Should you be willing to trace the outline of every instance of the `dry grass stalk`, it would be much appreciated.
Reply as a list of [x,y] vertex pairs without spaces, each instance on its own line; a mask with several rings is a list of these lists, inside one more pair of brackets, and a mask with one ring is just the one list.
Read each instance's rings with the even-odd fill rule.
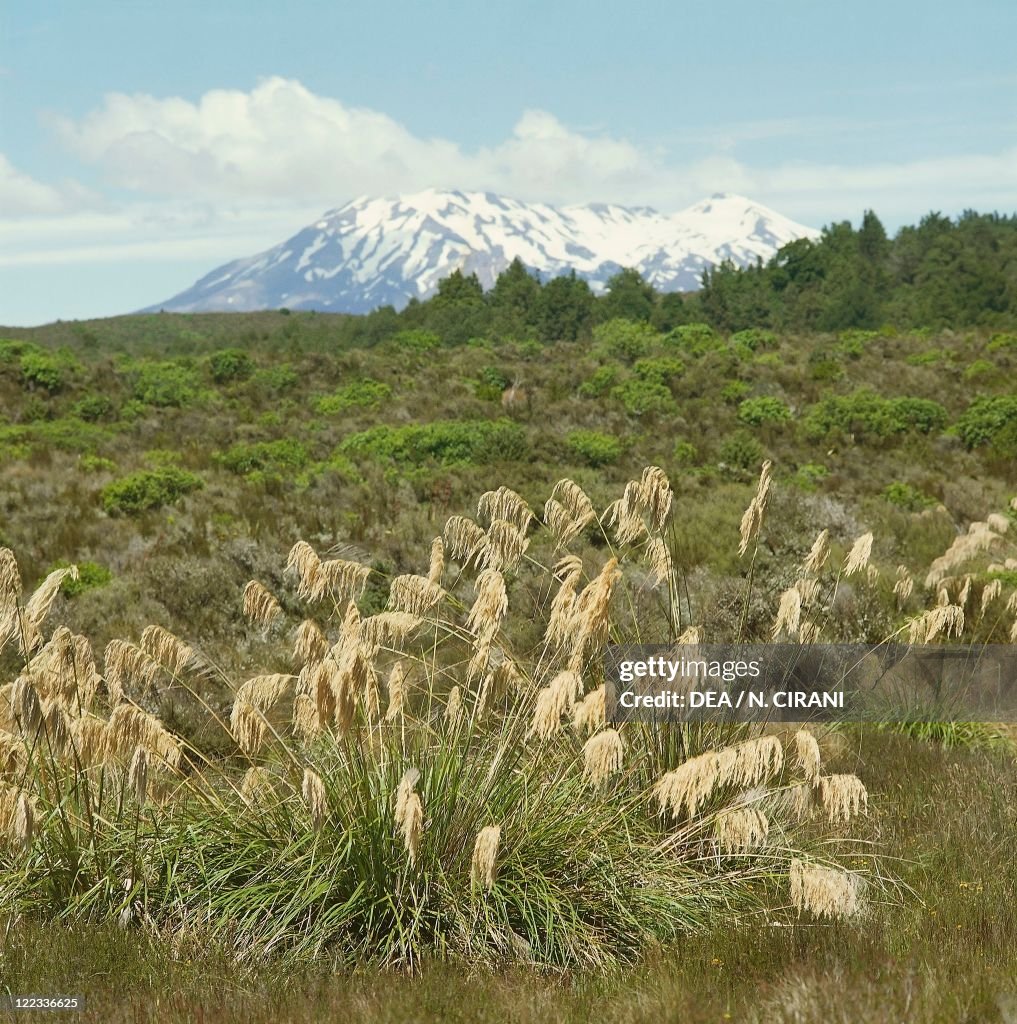
[[112,755],[125,759],[132,755],[137,746],[143,746],[151,754],[172,769],[180,768],[181,752],[178,742],[154,716],[131,704],[120,704],[110,715],[107,734],[108,748]]
[[194,658],[194,649],[169,631],[160,626],[152,624],[142,631],[141,648],[165,668],[174,674],[180,674]]
[[23,622],[25,634],[24,641],[28,651],[34,650],[42,640],[42,626],[64,581],[69,578],[75,580],[79,579],[77,566],[58,569],[48,574],[26,603],[24,609]]
[[844,562],[843,572],[845,577],[849,577],[865,568],[868,564],[871,553],[873,538],[873,534],[869,532],[862,535],[856,539]]
[[670,552],[663,538],[658,536],[650,539],[647,545],[647,558],[651,571],[651,579],[654,585],[662,584],[670,578],[672,569]]
[[963,631],[965,620],[963,609],[957,605],[941,604],[911,620],[908,629],[910,643],[929,644],[942,635],[959,637]]
[[573,728],[579,735],[595,733],[606,725],[606,684],[601,684],[590,692],[581,700],[576,703],[573,709]]
[[295,677],[283,674],[271,674],[254,677],[246,681],[237,691],[231,712],[231,730],[241,750],[248,755],[258,752],[268,735],[268,724],[265,716],[294,684]]
[[819,796],[828,819],[832,822],[849,822],[851,818],[867,810],[867,791],[861,780],[852,774],[823,776],[819,780]]
[[320,829],[327,815],[328,809],[327,793],[323,782],[319,775],[309,768],[305,768],[302,783],[302,797],[309,809],[313,827],[316,831]]
[[643,471],[640,482],[640,489],[643,506],[658,531],[664,531],[670,521],[674,496],[669,479],[663,470],[656,466],[647,466]]
[[593,648],[599,648],[605,641],[610,624],[610,607],[614,589],[622,575],[617,558],[611,558],[606,562],[601,571],[577,596],[570,626],[570,637],[572,648],[570,667],[578,670],[586,653]]
[[476,838],[471,865],[471,880],[474,885],[490,890],[496,882],[497,864],[501,833],[501,826],[491,825],[481,829]]
[[16,601],[22,590],[22,582],[14,553],[6,547],[0,547],[0,608],[6,603]]
[[391,722],[400,717],[403,713],[407,689],[406,679],[407,675],[405,663],[401,660],[395,663],[389,675],[387,686],[388,692],[388,704],[384,720]]
[[838,869],[822,867],[796,858],[790,864],[790,892],[792,903],[800,913],[807,911],[818,917],[836,919],[850,918],[859,910],[858,877]]
[[443,600],[448,595],[441,586],[427,578],[418,575],[408,574],[398,576],[393,579],[389,590],[388,606],[390,610],[405,612],[418,616],[423,616]]
[[747,787],[754,787],[778,774],[783,766],[783,747],[776,736],[763,736],[717,751],[709,751],[692,758],[662,776],[654,786],[653,795],[658,803],[661,813],[668,812],[674,819],[685,815],[692,819],[703,804],[709,800],[718,789],[731,784]]
[[0,730],[0,777],[15,779],[27,768],[27,754],[24,743],[21,738],[5,730]]
[[29,677],[21,676],[14,683],[10,697],[10,702],[17,725],[22,734],[26,736],[35,736],[43,724],[43,707],[37,690]]
[[160,665],[146,652],[124,640],[114,639],[107,644],[104,653],[105,678],[111,703],[117,704],[122,701],[129,686],[137,686],[144,690],[154,687],[160,671]]
[[267,627],[277,618],[282,615],[282,608],[275,596],[261,583],[256,580],[251,580],[245,586],[243,592],[243,614],[252,622],[263,627]]
[[458,718],[462,710],[462,694],[460,685],[454,685],[450,691],[448,696],[445,713],[446,720],[454,723]]
[[687,628],[678,638],[676,642],[680,646],[693,645],[699,645],[702,641],[702,627],[694,625]]
[[599,786],[622,769],[624,753],[624,744],[618,731],[612,728],[608,728],[591,736],[584,745],[584,774],[594,786]]
[[914,582],[905,565],[899,565],[897,569],[897,578],[894,587],[894,593],[897,599],[898,608],[900,608],[913,592]]
[[478,501],[478,516],[487,518],[492,525],[497,520],[509,521],[520,533],[525,534],[534,516],[528,504],[519,494],[505,486],[501,486],[497,490],[485,492]]
[[797,587],[792,587],[782,593],[776,618],[772,628],[771,637],[775,641],[783,631],[790,636],[794,636],[798,631],[801,618],[802,602],[802,596]]
[[986,523],[989,528],[999,534],[1006,534],[1010,526],[1010,521],[1005,515],[998,513],[991,513],[987,518]]
[[823,529],[817,537],[803,563],[803,568],[805,572],[818,574],[824,566],[828,558],[830,550],[829,530]]
[[948,574],[968,561],[989,549],[1001,539],[998,533],[991,530],[983,523],[972,523],[967,534],[957,536],[947,551],[941,556],[933,561],[926,577],[925,586],[934,587]]
[[421,799],[414,789],[421,775],[417,768],[409,768],[404,774],[396,791],[395,810],[395,821],[397,830],[403,837],[411,866],[415,862],[418,854],[423,831],[423,808]]
[[513,523],[503,519],[495,519],[491,523],[487,533],[488,541],[485,551],[485,566],[501,571],[510,571],[517,567],[529,544],[529,540]]
[[127,790],[131,792],[140,808],[145,802],[148,791],[148,780],[149,758],[147,750],[142,746],[138,746],[135,750],[130,763],[126,781]]
[[33,803],[26,793],[22,792],[17,796],[9,832],[13,845],[23,854],[27,854],[31,844],[34,832],[35,816]]
[[497,569],[485,569],[479,573],[475,586],[476,597],[466,621],[466,628],[483,638],[490,639],[495,635],[508,609],[508,599],[504,578]]
[[971,576],[967,575],[964,579],[963,584],[960,589],[957,596],[956,603],[962,608],[966,606],[971,590]]
[[315,599],[327,592],[337,603],[347,600],[356,600],[361,596],[372,571],[370,567],[356,562],[340,559],[321,561],[315,578],[316,584],[314,594]]
[[471,563],[478,564],[485,554],[487,543],[487,535],[483,529],[471,519],[461,516],[452,516],[447,520],[444,531],[444,541],[447,552],[464,567],[468,567]]
[[538,691],[531,723],[530,734],[545,740],[554,735],[560,727],[563,713],[573,705],[576,693],[573,678],[575,674],[570,672],[561,673],[549,684]]
[[322,730],[322,720],[319,716],[315,701],[309,694],[299,693],[294,697],[293,714],[292,720],[294,732],[305,743],[313,740]]
[[239,789],[241,797],[248,806],[264,805],[274,792],[272,773],[266,768],[258,766],[253,766],[246,771],[241,781]]
[[801,596],[801,604],[802,608],[811,607],[819,595],[820,588],[820,584],[818,580],[812,577],[800,577],[795,584],[795,588]]
[[629,481],[621,498],[609,505],[604,515],[607,524],[614,527],[618,545],[632,544],[647,532],[642,516],[642,510],[645,505],[645,498],[639,481]]
[[445,558],[442,538],[439,536],[433,539],[430,550],[429,561],[428,580],[433,584],[439,584],[444,570]]
[[596,520],[596,512],[590,499],[580,486],[568,477],[558,481],[552,491],[551,500],[560,505],[567,520],[562,520],[560,529],[550,522],[545,505],[545,517],[560,546],[564,546],[581,533],[585,527]]
[[758,808],[740,806],[726,809],[718,815],[715,824],[715,834],[719,847],[726,852],[746,852],[764,845],[769,832],[769,818]]
[[814,735],[806,729],[800,729],[795,733],[794,740],[797,764],[810,784],[815,784],[819,778],[822,760],[819,745]]
[[420,626],[422,621],[419,616],[404,611],[384,611],[366,618],[360,623],[359,636],[364,654],[368,659],[373,658],[381,647],[396,647],[402,644],[409,635]]
[[296,629],[294,643],[294,657],[302,664],[321,661],[326,655],[329,649],[329,643],[324,633],[318,624],[312,619],[306,619]]
[[768,502],[772,473],[772,464],[771,460],[766,460],[762,465],[756,493],[743,515],[740,526],[740,535],[739,554],[744,555],[754,538],[758,537],[762,524]]
[[991,581],[983,588],[981,596],[981,613],[984,617],[989,604],[997,598],[998,598],[1002,590],[1002,581],[998,578]]

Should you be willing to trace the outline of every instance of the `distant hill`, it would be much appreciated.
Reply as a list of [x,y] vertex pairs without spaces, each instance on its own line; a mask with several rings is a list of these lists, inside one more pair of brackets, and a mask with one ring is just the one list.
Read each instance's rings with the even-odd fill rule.
[[544,278],[574,271],[599,292],[621,267],[633,267],[660,292],[697,290],[704,270],[728,259],[739,267],[770,258],[781,246],[800,238],[816,238],[818,233],[742,196],[718,194],[671,216],[650,209],[601,204],[560,208],[517,201],[489,193],[432,190],[390,198],[360,198],[334,210],[273,249],[216,268],[189,289],[149,309],[179,312],[242,311],[282,308],[361,313],[389,304],[401,310],[412,299],[423,299],[434,293],[439,280],[456,270],[476,274],[486,289],[515,257]]

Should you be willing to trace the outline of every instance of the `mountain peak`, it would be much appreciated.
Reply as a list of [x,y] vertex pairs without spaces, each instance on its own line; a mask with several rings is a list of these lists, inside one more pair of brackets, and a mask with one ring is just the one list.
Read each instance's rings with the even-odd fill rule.
[[424,299],[435,291],[439,280],[457,269],[471,268],[488,288],[515,257],[546,279],[573,270],[599,292],[619,267],[634,267],[660,291],[696,290],[705,269],[726,259],[742,265],[771,257],[782,244],[818,233],[744,197],[722,192],[669,216],[649,208],[600,203],[563,207],[521,201],[489,192],[452,190],[432,187],[410,194],[382,197],[362,196],[330,211],[286,241],[265,252],[215,269],[186,291],[152,308],[173,311],[249,310],[281,307],[362,313],[386,304],[402,308],[412,298]]

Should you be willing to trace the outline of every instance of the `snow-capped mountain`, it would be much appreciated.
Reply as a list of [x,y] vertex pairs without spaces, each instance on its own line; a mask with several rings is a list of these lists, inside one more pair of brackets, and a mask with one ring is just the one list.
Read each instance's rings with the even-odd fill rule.
[[557,208],[546,204],[520,202],[489,193],[432,190],[391,198],[358,198],[335,210],[271,250],[219,267],[182,293],[152,308],[170,311],[239,311],[285,307],[360,314],[386,304],[401,309],[412,298],[427,298],[441,279],[457,269],[476,274],[486,289],[515,257],[546,279],[575,269],[598,292],[621,267],[634,267],[661,292],[698,289],[703,270],[728,258],[740,265],[771,257],[783,244],[818,233],[748,199],[721,193],[670,216],[648,209],[602,204]]

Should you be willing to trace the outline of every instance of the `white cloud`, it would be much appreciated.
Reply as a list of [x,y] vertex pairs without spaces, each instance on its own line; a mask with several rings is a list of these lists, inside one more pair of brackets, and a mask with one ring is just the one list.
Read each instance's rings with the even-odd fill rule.
[[15,218],[64,213],[95,202],[95,197],[81,186],[71,182],[65,182],[55,186],[38,181],[16,168],[5,155],[0,154],[0,218]]
[[471,151],[448,139],[419,137],[385,114],[314,94],[299,82],[273,76],[249,91],[212,90],[193,103],[182,99],[111,93],[100,107],[78,121],[55,119],[58,133],[79,157],[102,168],[110,183],[146,195],[192,200],[330,207],[356,195],[406,192],[432,186],[487,189],[524,199],[561,203],[598,201],[649,204],[673,211],[715,191],[737,191],[775,207],[789,216],[823,222],[840,217],[858,217],[864,208],[874,207],[889,221],[912,218],[931,208],[957,210],[969,206],[1017,208],[1017,147],[1000,152],[895,163],[831,164],[788,162],[769,167],[749,166],[731,155],[732,140],[803,131],[807,124],[782,119],[755,126],[719,127],[710,144],[714,154],[693,163],[676,162],[659,148],[641,147],[623,139],[572,130],[547,111],[525,110],[506,140]]

